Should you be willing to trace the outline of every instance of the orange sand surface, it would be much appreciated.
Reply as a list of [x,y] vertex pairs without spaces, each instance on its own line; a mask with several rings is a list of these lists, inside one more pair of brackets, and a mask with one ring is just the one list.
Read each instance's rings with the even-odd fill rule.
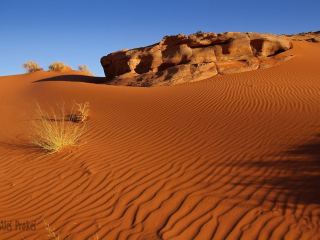
[[[293,59],[273,68],[221,76],[199,82],[169,87],[137,88],[99,84],[100,78],[77,76],[73,72],[66,76],[46,72],[0,77],[0,221],[11,220],[14,229],[14,221],[36,221],[36,231],[0,229],[0,239],[48,239],[44,221],[63,239],[111,239],[200,239],[320,239],[320,43],[294,42]],[[36,101],[46,109],[64,102],[66,106],[73,101],[81,102],[89,101],[91,108],[88,131],[83,137],[80,145],[58,153],[48,154],[29,146],[30,126]]]

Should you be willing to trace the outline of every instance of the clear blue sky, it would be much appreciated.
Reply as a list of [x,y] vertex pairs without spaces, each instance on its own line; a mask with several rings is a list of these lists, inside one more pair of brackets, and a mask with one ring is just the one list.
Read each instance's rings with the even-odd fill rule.
[[103,72],[100,63],[100,58],[107,53],[120,49],[137,47],[151,44],[158,41],[165,35],[184,33],[192,33],[200,30],[216,32],[235,31],[250,31],[280,33],[291,33],[315,30],[320,30],[320,0],[270,0],[266,1],[252,0],[157,0],[21,0],[0,0],[0,75],[18,74],[24,71],[21,66],[26,60],[35,60],[45,68],[53,61],[62,61],[74,67],[80,64],[87,64],[96,75],[102,76]]

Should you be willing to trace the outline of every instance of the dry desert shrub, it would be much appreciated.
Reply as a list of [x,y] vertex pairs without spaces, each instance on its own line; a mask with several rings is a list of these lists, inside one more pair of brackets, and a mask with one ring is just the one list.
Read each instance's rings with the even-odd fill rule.
[[27,71],[26,72],[30,73],[43,70],[40,66],[39,64],[34,61],[27,61],[27,62],[23,64],[23,68]]
[[49,65],[49,71],[61,72],[73,70],[72,69],[71,67],[67,65],[62,62],[55,62]]
[[87,120],[88,120],[89,116],[90,109],[90,105],[89,102],[86,102],[82,103],[74,103],[75,109],[76,110],[72,110],[72,114],[69,115],[69,119],[70,121],[78,123],[79,122],[83,122]]
[[[42,148],[48,152],[52,153],[60,151],[65,148],[73,146],[78,145],[80,139],[86,131],[86,125],[83,121],[80,123],[76,123],[67,118],[65,114],[64,105],[57,110],[52,109],[50,112],[45,112],[37,103],[37,112],[36,110],[37,118],[33,122],[33,128],[32,143],[36,146]],[[68,116],[75,114],[76,113],[72,113]]]
[[78,70],[85,73],[85,74],[89,75],[93,75],[89,69],[87,65],[78,65]]

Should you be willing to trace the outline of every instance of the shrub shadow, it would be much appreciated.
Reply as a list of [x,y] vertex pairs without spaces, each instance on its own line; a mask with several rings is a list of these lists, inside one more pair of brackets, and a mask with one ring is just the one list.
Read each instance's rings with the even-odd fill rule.
[[21,140],[15,140],[13,141],[0,141],[0,146],[5,148],[9,150],[17,151],[22,150],[25,152],[23,153],[31,154],[38,153],[40,148],[36,146],[31,143],[27,143],[29,142],[26,140],[25,141]]
[[[264,188],[270,190],[275,191],[279,194],[285,194],[287,203],[292,202],[296,204],[320,204],[320,137],[319,135],[311,141],[301,145],[293,147],[284,153],[285,158],[281,159],[276,159],[272,158],[268,159],[263,159],[260,161],[249,161],[242,163],[240,167],[245,167],[251,169],[257,169],[257,172],[263,170],[264,175],[256,174],[254,177],[249,177],[240,184],[243,185],[256,187],[258,189]],[[269,176],[264,176],[267,172]]]

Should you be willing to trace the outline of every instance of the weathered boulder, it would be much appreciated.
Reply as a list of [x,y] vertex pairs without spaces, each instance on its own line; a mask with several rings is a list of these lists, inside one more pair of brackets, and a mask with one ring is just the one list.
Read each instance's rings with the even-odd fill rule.
[[279,54],[293,47],[288,37],[269,34],[249,33],[229,32],[220,34],[212,33],[199,33],[188,35],[181,34],[173,36],[166,36],[158,43],[150,46],[128,50],[123,50],[109,54],[101,58],[101,63],[110,84],[138,86],[171,85],[202,80],[220,74],[224,74],[256,70],[261,67],[270,67],[283,61],[288,59],[288,55]]
[[285,51],[291,48],[292,47],[292,43],[286,37],[267,34],[248,33],[250,40],[251,47],[255,55],[265,57],[267,57],[275,55],[278,53]]
[[218,71],[221,74],[225,74],[243,72],[250,71],[258,69],[260,63],[258,59],[253,57],[245,60],[234,60],[224,61],[220,61],[216,63]]
[[310,42],[319,43],[320,41],[320,31],[315,31],[313,32],[306,32],[297,34],[287,35],[285,35],[291,39],[291,40],[296,41],[306,41]]

